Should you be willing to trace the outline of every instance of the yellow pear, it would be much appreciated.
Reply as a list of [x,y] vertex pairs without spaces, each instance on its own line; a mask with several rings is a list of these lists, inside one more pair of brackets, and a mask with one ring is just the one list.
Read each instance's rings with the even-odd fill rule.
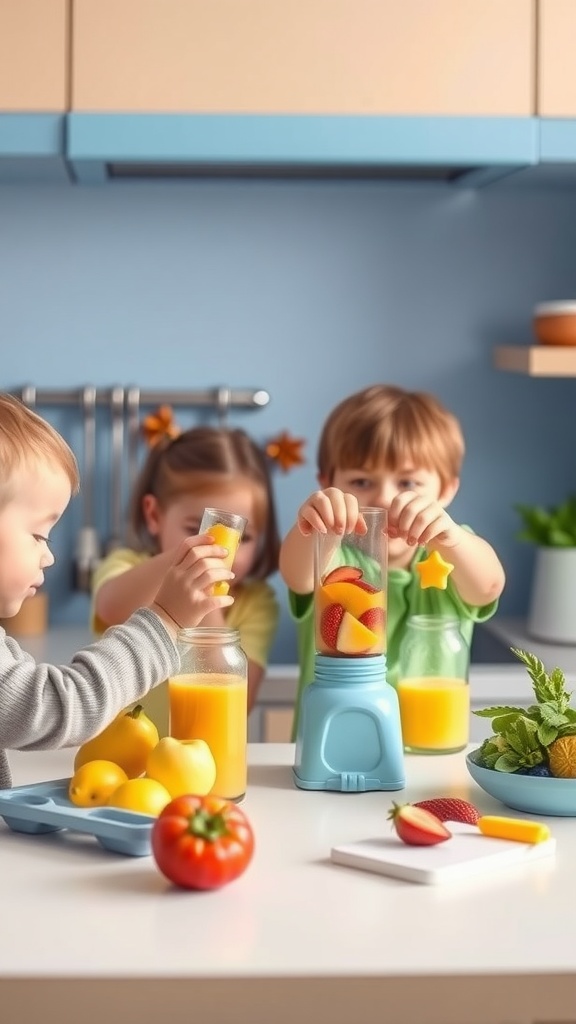
[[168,791],[172,798],[189,794],[203,796],[209,793],[216,781],[216,764],[209,745],[202,739],[178,740],[172,737],[163,737],[147,756],[146,775],[162,784]]

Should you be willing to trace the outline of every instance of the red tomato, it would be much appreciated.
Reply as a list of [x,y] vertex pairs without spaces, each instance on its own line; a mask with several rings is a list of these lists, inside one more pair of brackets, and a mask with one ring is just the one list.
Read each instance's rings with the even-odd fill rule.
[[204,890],[218,888],[234,880],[244,872],[251,860],[254,849],[254,837],[251,825],[244,813],[235,803],[215,796],[184,795],[173,799],[162,811],[154,823],[151,836],[152,852],[158,868],[170,881],[183,888]]

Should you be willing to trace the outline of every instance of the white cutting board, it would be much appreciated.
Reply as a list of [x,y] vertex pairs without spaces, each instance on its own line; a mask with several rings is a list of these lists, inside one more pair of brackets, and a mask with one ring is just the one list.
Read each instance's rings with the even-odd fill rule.
[[431,846],[411,846],[404,843],[395,835],[357,841],[331,848],[331,860],[335,863],[419,883],[432,884],[465,878],[515,864],[530,863],[535,860],[555,854],[556,842],[554,838],[535,844],[486,837],[474,826],[461,823],[446,822],[447,827],[453,834],[450,840]]

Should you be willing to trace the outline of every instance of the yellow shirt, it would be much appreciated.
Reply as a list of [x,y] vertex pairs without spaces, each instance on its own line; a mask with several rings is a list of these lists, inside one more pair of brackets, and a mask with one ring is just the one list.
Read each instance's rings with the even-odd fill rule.
[[[223,610],[227,627],[239,630],[241,646],[249,660],[263,667],[267,665],[270,650],[277,628],[279,617],[279,605],[273,588],[265,581],[255,580],[240,584],[236,591],[234,604]],[[92,585],[92,598],[90,618],[91,627],[95,633],[102,634],[109,624],[103,622],[95,613],[95,600],[97,592],[103,583],[146,561],[151,557],[149,553],[136,551],[126,548],[120,548],[111,552],[99,565],[94,574]]]

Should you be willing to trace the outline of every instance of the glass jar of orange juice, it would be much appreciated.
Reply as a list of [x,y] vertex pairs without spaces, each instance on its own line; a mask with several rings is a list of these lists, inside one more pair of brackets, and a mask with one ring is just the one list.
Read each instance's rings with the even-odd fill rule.
[[469,649],[459,629],[459,620],[438,615],[415,615],[408,619],[399,649],[399,671],[397,688],[399,701],[403,741],[405,752],[439,754],[461,751],[469,742],[470,711],[469,676]]
[[245,795],[247,776],[247,659],[240,645],[239,631],[224,627],[198,627],[179,630],[177,641],[181,660],[180,674],[169,679],[170,735],[179,740],[203,739],[209,745],[216,763],[217,773],[212,793],[233,800],[239,800]]

